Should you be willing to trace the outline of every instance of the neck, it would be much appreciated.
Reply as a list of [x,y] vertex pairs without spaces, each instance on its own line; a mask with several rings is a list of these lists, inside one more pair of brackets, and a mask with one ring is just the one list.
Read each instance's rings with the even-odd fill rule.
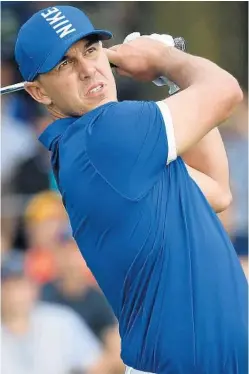
[[51,105],[51,106],[48,107],[48,110],[53,120],[61,119],[69,117],[67,116],[62,113],[56,108]]
[[81,116],[86,113],[109,102],[113,101],[117,102],[117,98],[116,98],[112,100],[108,99],[105,99],[101,101],[97,104],[91,108],[82,112],[76,113],[71,115],[67,115],[63,113],[56,107],[52,104],[50,104],[47,108],[53,120],[61,119],[71,117],[77,116]]

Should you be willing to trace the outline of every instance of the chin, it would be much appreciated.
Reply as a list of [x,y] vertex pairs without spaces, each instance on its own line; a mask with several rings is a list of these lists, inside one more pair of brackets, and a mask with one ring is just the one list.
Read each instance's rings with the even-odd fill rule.
[[[81,116],[92,110],[109,102],[113,101],[117,101],[117,98],[112,98],[104,96],[102,97],[100,97],[96,98],[90,102],[86,103],[77,109],[72,110],[68,116],[75,117]],[[96,100],[97,99],[99,100]]]

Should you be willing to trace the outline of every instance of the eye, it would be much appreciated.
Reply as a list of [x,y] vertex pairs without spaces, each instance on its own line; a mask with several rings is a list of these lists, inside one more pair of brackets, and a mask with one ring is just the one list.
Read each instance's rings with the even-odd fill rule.
[[66,59],[64,60],[58,65],[58,69],[60,69],[68,65],[71,61],[72,60]]
[[91,54],[97,50],[97,48],[93,46],[91,46],[86,52],[86,54]]

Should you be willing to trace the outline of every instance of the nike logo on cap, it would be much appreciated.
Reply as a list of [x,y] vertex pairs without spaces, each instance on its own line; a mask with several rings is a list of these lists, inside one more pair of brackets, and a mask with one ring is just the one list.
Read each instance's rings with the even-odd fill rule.
[[71,33],[76,31],[76,30],[72,25],[69,20],[65,17],[59,9],[55,7],[51,7],[46,10],[48,12],[44,13],[46,12],[41,13],[41,16],[49,23],[59,36],[61,38],[63,38],[67,35]]

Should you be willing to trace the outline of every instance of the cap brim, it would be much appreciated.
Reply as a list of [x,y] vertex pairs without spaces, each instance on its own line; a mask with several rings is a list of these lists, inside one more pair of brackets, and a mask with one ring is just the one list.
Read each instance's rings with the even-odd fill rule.
[[74,43],[91,35],[97,35],[99,38],[99,40],[108,40],[112,38],[112,33],[108,31],[104,30],[98,30],[98,29],[92,31],[88,33],[83,32],[73,36],[73,37],[66,40],[62,49],[61,44],[58,49],[54,49],[52,53],[50,54],[42,65],[37,71],[35,75],[31,80],[36,76],[39,74],[43,74],[48,72],[52,70],[61,60],[68,50]]

